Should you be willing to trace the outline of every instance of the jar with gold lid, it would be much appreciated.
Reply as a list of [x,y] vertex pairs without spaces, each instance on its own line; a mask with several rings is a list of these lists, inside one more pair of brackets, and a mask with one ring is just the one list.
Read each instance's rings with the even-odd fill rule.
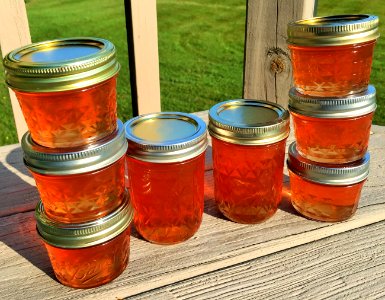
[[35,215],[37,222],[37,230],[45,245],[55,274],[58,280],[63,284],[71,287],[80,288],[89,288],[98,286],[110,282],[121,274],[125,269],[128,263],[130,248],[130,235],[131,223],[133,216],[133,210],[131,205],[127,198],[112,212],[98,220],[82,223],[71,224],[54,221],[46,215],[42,202],[39,202],[35,211]]
[[353,216],[357,208],[361,194],[362,188],[369,174],[369,170],[370,156],[368,152],[359,160],[341,165],[316,163],[305,158],[300,155],[296,148],[296,144],[294,141],[289,148],[287,164],[290,173],[291,201],[293,206],[299,213],[308,218],[320,221],[336,222],[345,220]]
[[360,15],[343,15],[319,17],[295,21],[288,24],[288,46],[290,50],[293,69],[294,84],[298,91],[307,95],[322,97],[338,96],[338,97],[361,92],[365,90],[369,83],[374,47],[379,34],[378,26],[379,20],[377,16],[364,14]]
[[120,67],[116,57],[115,48],[112,43],[104,39],[83,37],[85,38],[71,38],[54,40],[31,44],[12,51],[4,57],[4,65],[6,73],[6,83],[16,94],[29,130],[34,141],[43,146],[53,148],[73,147],[87,144],[102,138],[112,133],[116,128],[117,117],[116,108],[116,79]]
[[127,145],[122,121],[118,120],[117,129],[107,137],[88,145],[74,148],[46,148],[36,143],[32,138],[30,133],[26,133],[23,137],[21,143],[24,153],[24,162],[34,177],[41,198],[45,208],[45,214],[53,220],[64,223],[74,223],[85,222],[105,216],[121,204],[124,198],[125,190],[125,156]]
[[254,100],[237,99],[218,103],[209,110],[209,132],[212,138],[215,200],[221,212],[229,219],[241,223],[259,223],[271,217],[276,211],[281,200],[283,180],[283,172],[286,140],[289,134],[289,113],[278,104]]
[[289,96],[289,110],[292,116],[294,131],[297,143],[297,149],[300,154],[308,159],[316,162],[340,164],[350,162],[361,159],[366,153],[368,146],[371,126],[374,113],[376,106],[376,90],[373,85],[369,85],[368,89],[363,92],[346,97],[332,97],[327,98],[313,97],[301,94],[294,88],[290,89]]
[[193,115],[179,112],[164,112],[144,115],[134,118],[125,123],[126,137],[128,141],[127,164],[132,202],[136,213],[134,219],[135,227],[142,237],[151,242],[161,244],[173,244],[184,241],[193,236],[201,224],[204,205],[204,181],[205,151],[207,147],[207,134],[206,125],[203,120]]

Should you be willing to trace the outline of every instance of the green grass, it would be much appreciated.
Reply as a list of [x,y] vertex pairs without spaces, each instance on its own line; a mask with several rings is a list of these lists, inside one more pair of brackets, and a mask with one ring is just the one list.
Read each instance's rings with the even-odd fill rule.
[[[221,100],[242,97],[243,50],[245,21],[245,0],[157,0],[158,16],[158,29],[162,109],[189,112],[204,110]],[[34,42],[57,38],[75,36],[97,36],[111,40],[117,47],[119,60],[122,66],[118,81],[118,116],[124,121],[132,116],[124,13],[123,1],[119,0],[110,1],[98,0],[63,0],[59,1],[41,0],[31,0],[26,2],[32,40]],[[349,13],[373,13],[385,18],[385,6],[379,1],[341,0],[337,2],[329,0],[318,0],[318,15]],[[2,66],[0,66],[0,145],[16,143],[17,139],[7,90],[5,85]],[[373,65],[372,80],[378,91],[378,109],[375,116],[375,123],[385,125],[385,77],[381,77],[384,64],[385,40],[380,38],[376,51]],[[380,29],[384,37],[384,28]]]

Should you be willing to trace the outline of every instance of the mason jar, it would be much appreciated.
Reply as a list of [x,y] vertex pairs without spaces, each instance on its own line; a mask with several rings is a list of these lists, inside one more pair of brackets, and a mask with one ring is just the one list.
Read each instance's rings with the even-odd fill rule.
[[200,226],[204,207],[204,183],[205,151],[207,147],[207,135],[206,125],[203,120],[193,115],[179,112],[163,112],[144,115],[134,118],[125,123],[126,137],[128,141],[127,162],[130,189],[132,201],[135,211],[134,223],[137,230],[143,238],[151,242],[161,244],[173,244],[184,241],[193,236]]
[[292,116],[294,131],[297,143],[297,150],[303,156],[315,162],[340,164],[350,162],[361,159],[366,153],[368,146],[371,126],[374,113],[376,106],[376,91],[373,85],[369,85],[368,89],[363,92],[346,97],[332,98],[326,98],[312,97],[301,94],[293,87],[289,93],[289,110]]
[[368,151],[360,160],[346,164],[341,165],[329,164],[322,164],[311,161],[301,156],[297,150],[295,142],[290,145],[287,163],[290,175],[291,201],[294,208],[302,215],[308,218],[320,221],[335,222],[345,220],[353,216],[357,208],[360,198],[363,185],[369,174],[369,168],[370,156]]
[[48,253],[56,278],[64,285],[76,288],[89,288],[102,285],[111,281],[120,275],[125,269],[129,261],[130,243],[130,235],[131,223],[133,216],[133,210],[131,205],[126,198],[117,209],[105,216],[96,220],[83,223],[71,224],[54,221],[46,215],[42,202],[39,202],[35,211],[35,215],[37,222],[37,230],[44,243]]
[[209,132],[212,138],[212,147],[214,178],[214,188],[215,200],[220,211],[229,219],[240,223],[259,223],[271,217],[276,211],[281,200],[283,181],[283,172],[286,140],[289,134],[289,114],[284,108],[277,104],[268,102],[253,100],[238,99],[221,102],[215,105],[209,110]]
[[379,34],[378,26],[379,20],[377,16],[363,14],[359,15],[343,15],[319,17],[295,21],[288,24],[288,37],[287,42],[290,50],[293,70],[294,84],[298,91],[307,95],[322,97],[335,96],[339,97],[364,91],[369,83],[374,47]]
[[17,49],[4,56],[4,65],[6,73],[5,80],[9,87],[15,92],[31,135],[35,142],[46,147],[57,148],[81,146],[98,140],[112,133],[116,128],[117,117],[116,90],[117,75],[120,67],[116,58],[115,47],[111,42],[103,39],[87,37],[83,38],[74,38],[60,39],[31,44]]
[[125,195],[125,156],[127,145],[124,132],[123,123],[119,120],[117,124],[117,129],[109,136],[92,144],[85,146],[73,148],[47,148],[37,144],[28,132],[23,137],[21,143],[24,153],[24,163],[33,175],[41,198],[45,208],[45,214],[50,218],[56,221],[66,223],[78,223],[90,221],[107,215],[123,202]]

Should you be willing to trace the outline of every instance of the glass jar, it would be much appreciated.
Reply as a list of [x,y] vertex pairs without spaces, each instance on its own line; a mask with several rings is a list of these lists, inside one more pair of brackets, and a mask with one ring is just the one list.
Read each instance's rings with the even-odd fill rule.
[[23,136],[21,144],[24,151],[24,162],[34,177],[41,198],[45,207],[45,212],[49,218],[59,222],[68,223],[81,223],[105,216],[121,204],[125,196],[125,155],[127,148],[123,125],[119,119],[117,128],[113,134],[87,146],[74,148],[54,149],[41,146],[34,142],[29,132]]
[[133,216],[133,210],[131,204],[126,199],[116,210],[104,217],[90,222],[74,224],[62,223],[51,220],[46,214],[42,202],[39,202],[36,208],[35,215],[37,222],[37,231],[43,240],[49,256],[55,275],[60,282],[65,285],[76,288],[89,288],[98,286],[110,282],[121,274],[125,269],[129,261],[130,243],[130,233],[131,223]]
[[315,162],[340,164],[350,162],[361,159],[366,153],[368,146],[371,126],[374,113],[376,106],[376,89],[371,84],[365,92],[342,98],[322,98],[312,97],[300,94],[294,87],[289,91],[289,110],[292,116],[298,152],[303,156]]
[[100,139],[112,133],[116,128],[117,117],[116,90],[116,79],[120,67],[116,57],[114,44],[106,40],[95,38],[67,38],[31,44],[15,50],[4,57],[4,64],[6,72],[6,83],[16,94],[28,127],[35,142],[43,146],[53,148],[73,147],[87,144]]
[[207,147],[207,135],[206,125],[203,120],[193,115],[177,112],[163,112],[152,114],[143,115],[132,119],[125,124],[126,136],[128,141],[127,162],[130,188],[132,201],[135,211],[134,223],[137,230],[144,239],[157,244],[173,244],[184,241],[193,236],[201,224],[204,205],[204,177],[205,151]]
[[276,104],[262,101],[239,99],[241,100],[231,100],[219,103],[212,107],[209,112],[209,131],[212,138],[213,167],[214,171],[214,189],[215,199],[220,211],[229,219],[241,223],[259,223],[271,217],[276,211],[281,200],[283,180],[283,172],[286,140],[289,133],[289,113],[282,107]]
[[337,96],[338,97],[361,92],[365,90],[369,83],[374,48],[376,40],[379,36],[378,27],[378,17],[371,15],[341,15],[335,16],[319,17],[301,20],[289,23],[288,28],[288,41],[293,69],[294,84],[298,91],[307,95],[323,97]]
[[311,161],[301,156],[297,150],[295,142],[290,145],[287,163],[290,175],[291,201],[293,206],[300,214],[308,218],[320,221],[336,222],[345,220],[351,217],[356,211],[360,197],[363,185],[368,175],[370,158],[369,153],[366,153],[362,159],[351,163],[341,165],[327,164],[322,164]]

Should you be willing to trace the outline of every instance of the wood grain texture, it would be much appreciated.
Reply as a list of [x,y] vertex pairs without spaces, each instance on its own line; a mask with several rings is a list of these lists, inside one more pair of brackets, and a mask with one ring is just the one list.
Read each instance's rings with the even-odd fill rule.
[[287,24],[291,21],[313,16],[315,0],[247,0],[247,7],[246,29],[245,40],[244,75],[243,97],[247,99],[255,99],[268,101],[278,103],[286,107],[288,103],[288,97],[287,92],[292,85],[292,69],[288,50],[286,42],[287,34]]
[[[195,236],[182,244],[170,246],[162,246],[151,244],[143,240],[134,232],[132,236],[130,262],[128,267],[119,278],[108,284],[98,288],[86,290],[77,290],[60,285],[54,278],[46,252],[35,230],[32,208],[37,200],[37,194],[26,197],[29,203],[23,203],[21,198],[24,193],[13,183],[20,181],[29,185],[28,189],[34,189],[32,179],[27,175],[21,164],[21,153],[18,145],[0,147],[1,172],[0,207],[6,206],[0,221],[0,298],[25,299],[118,299],[135,295],[149,299],[199,299],[206,296],[228,299],[241,299],[240,292],[244,290],[245,299],[252,299],[256,292],[267,298],[301,295],[317,295],[323,291],[321,283],[334,282],[334,278],[347,278],[349,287],[354,291],[361,289],[360,296],[374,292],[381,296],[379,289],[372,289],[370,284],[381,283],[384,270],[382,259],[384,248],[378,241],[383,235],[383,227],[377,227],[376,223],[385,221],[385,188],[384,181],[385,155],[385,127],[373,126],[370,144],[372,159],[370,176],[364,187],[358,211],[351,220],[339,223],[324,223],[311,221],[301,217],[294,211],[289,202],[288,176],[285,177],[284,198],[276,214],[267,222],[257,225],[242,225],[224,219],[215,207],[211,160],[207,160],[205,179],[205,207],[202,225]],[[366,257],[370,258],[375,251],[380,259],[373,259],[369,268],[357,267],[357,273],[347,264]],[[344,246],[334,241],[328,244],[334,251],[328,250],[324,242],[331,238],[335,241],[341,240],[346,234],[357,236],[357,240],[363,241],[356,245],[350,243]],[[329,295],[344,296],[346,292],[341,284]],[[365,290],[365,281],[360,280],[357,286],[351,287],[363,274],[369,288]],[[338,249],[351,247],[346,258]],[[12,194],[19,195],[18,201],[12,206]],[[197,114],[207,121],[207,111]],[[274,280],[281,280],[282,286],[275,288]],[[304,252],[292,252],[315,244]],[[368,235],[363,238],[361,230],[366,228]],[[317,273],[317,264],[325,268]],[[373,244],[373,252],[367,249],[369,244]],[[336,274],[332,274],[334,266],[338,267]],[[307,276],[301,276],[309,267]],[[12,214],[13,207],[19,208]]]
[[[26,11],[24,0],[1,0],[0,19],[0,44],[3,57],[11,51],[20,47],[31,43],[31,39]],[[9,89],[12,108],[14,116],[18,136],[19,142],[22,136],[28,129],[20,108],[18,101],[13,91]]]
[[161,111],[160,92],[159,67],[158,49],[157,22],[156,0],[125,0],[126,10],[126,18],[132,23],[127,25],[127,31],[129,43],[129,47],[134,49],[130,53],[130,69],[135,70],[133,75],[131,71],[132,98],[134,115]]

